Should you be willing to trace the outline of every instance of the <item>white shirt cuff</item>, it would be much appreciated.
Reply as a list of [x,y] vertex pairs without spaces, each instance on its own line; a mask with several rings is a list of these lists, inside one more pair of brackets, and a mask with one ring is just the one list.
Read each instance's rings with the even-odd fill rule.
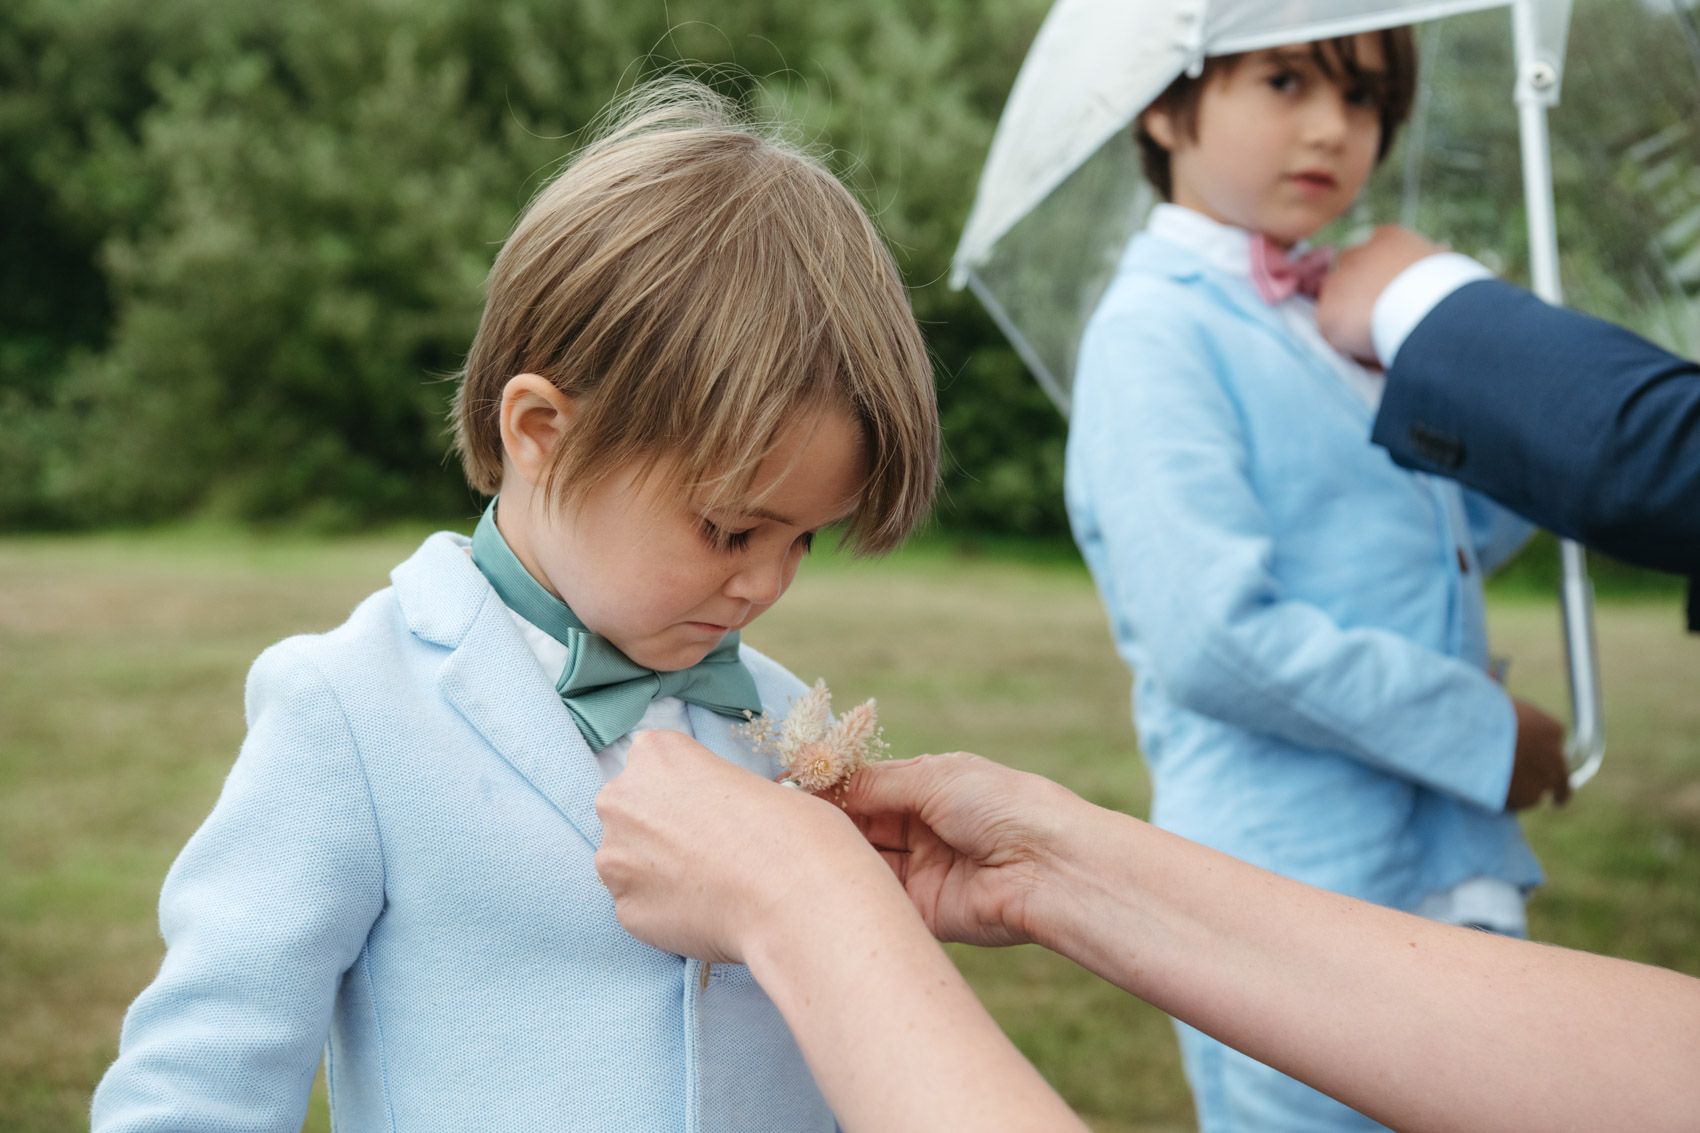
[[1401,272],[1384,290],[1374,306],[1371,327],[1373,345],[1384,368],[1390,368],[1407,337],[1440,301],[1465,284],[1493,276],[1487,268],[1463,253],[1445,252],[1425,257]]

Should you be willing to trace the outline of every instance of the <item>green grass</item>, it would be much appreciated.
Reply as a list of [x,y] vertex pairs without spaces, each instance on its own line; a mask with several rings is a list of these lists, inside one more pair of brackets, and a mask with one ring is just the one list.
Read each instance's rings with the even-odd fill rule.
[[[150,534],[0,539],[0,1130],[31,1133],[82,1124],[90,1091],[114,1051],[122,1012],[160,962],[153,901],[171,859],[211,806],[241,736],[241,682],[254,654],[280,635],[335,625],[417,542],[417,530],[332,541],[187,528]],[[1053,548],[935,539],[884,563],[817,555],[784,602],[747,636],[807,679],[823,675],[843,697],[878,696],[888,738],[897,752],[966,748],[1054,776],[1095,801],[1143,815],[1150,796],[1128,720],[1128,678],[1112,651],[1098,602],[1081,566]],[[1604,773],[1566,811],[1534,814],[1527,826],[1552,878],[1531,906],[1533,932],[1541,938],[1700,972],[1700,638],[1684,637],[1672,595],[1605,602],[1598,614],[1611,750]],[[1029,948],[953,953],[995,1015],[1072,1103],[1102,1131],[1185,1129],[1191,1114],[1166,1018],[1055,957]],[[1556,608],[1514,585],[1492,603],[1497,650],[1514,655],[1513,688],[1546,705],[1563,705]],[[307,1127],[327,1129],[321,1093]]]

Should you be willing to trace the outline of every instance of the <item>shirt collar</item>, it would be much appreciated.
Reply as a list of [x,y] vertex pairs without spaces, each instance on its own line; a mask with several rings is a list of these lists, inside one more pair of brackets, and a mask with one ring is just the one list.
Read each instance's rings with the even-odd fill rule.
[[[1253,234],[1245,229],[1222,223],[1190,208],[1166,202],[1154,206],[1148,221],[1147,232],[1170,243],[1186,249],[1201,257],[1213,267],[1235,278],[1250,279],[1250,247]],[[1301,255],[1309,246],[1308,241],[1301,241],[1291,249],[1294,255]]]
[[1191,209],[1169,203],[1160,203],[1151,212],[1147,227],[1149,234],[1195,253],[1219,270],[1238,278],[1249,278],[1251,233],[1241,228],[1221,223]]

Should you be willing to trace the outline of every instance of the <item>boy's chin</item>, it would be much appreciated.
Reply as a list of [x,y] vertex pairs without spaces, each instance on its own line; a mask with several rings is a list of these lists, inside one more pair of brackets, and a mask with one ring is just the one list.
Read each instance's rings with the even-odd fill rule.
[[704,660],[713,649],[719,646],[725,635],[723,634],[713,640],[700,645],[694,644],[688,647],[656,648],[643,649],[627,655],[633,662],[659,673],[674,672],[691,668]]
[[1265,236],[1286,248],[1291,248],[1312,239],[1325,228],[1326,224],[1321,225],[1301,225],[1285,226],[1269,231],[1263,232]]

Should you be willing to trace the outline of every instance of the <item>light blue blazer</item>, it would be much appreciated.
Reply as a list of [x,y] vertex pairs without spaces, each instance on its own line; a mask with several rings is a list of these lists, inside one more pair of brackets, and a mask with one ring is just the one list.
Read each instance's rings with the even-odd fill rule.
[[[602,833],[592,803],[603,781],[592,754],[501,603],[453,534],[436,533],[392,573],[393,586],[367,599],[339,629],[290,639],[264,652],[247,684],[248,737],[213,812],[170,870],[160,904],[167,952],[159,974],[126,1015],[119,1056],[93,1098],[94,1130],[299,1130],[321,1054],[327,1056],[332,1110],[338,1132],[445,1130],[832,1130],[835,1124],[780,1016],[743,967],[716,963],[703,989],[700,964],[640,944],[620,927],[591,860]],[[777,771],[731,732],[732,720],[691,707],[694,734],[722,756],[767,776]],[[764,706],[783,712],[804,687],[779,665],[745,648]]]
[[1252,288],[1177,245],[1143,234],[1133,241],[1082,341],[1066,460],[1066,495],[1071,524],[1109,612],[1116,647],[1135,673],[1135,718],[1154,785],[1153,821],[1166,828],[1309,883],[1402,909],[1476,875],[1532,887],[1541,877],[1514,819],[1501,812],[1512,765],[1515,719],[1508,698],[1488,675],[1481,578],[1518,548],[1530,529],[1513,515],[1447,482],[1406,471],[1370,442],[1372,411],[1326,363],[1295,340]]

